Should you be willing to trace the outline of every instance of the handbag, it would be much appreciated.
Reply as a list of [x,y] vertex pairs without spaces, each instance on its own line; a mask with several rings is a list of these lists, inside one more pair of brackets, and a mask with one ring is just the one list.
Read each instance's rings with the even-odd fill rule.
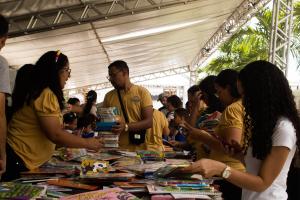
[[[144,129],[142,130],[134,131],[130,131],[128,132],[129,138],[130,143],[132,144],[139,145],[145,142],[145,140],[146,130]],[[129,119],[123,103],[119,89],[118,91],[117,89],[118,97],[121,106],[122,112],[126,123],[129,123]]]

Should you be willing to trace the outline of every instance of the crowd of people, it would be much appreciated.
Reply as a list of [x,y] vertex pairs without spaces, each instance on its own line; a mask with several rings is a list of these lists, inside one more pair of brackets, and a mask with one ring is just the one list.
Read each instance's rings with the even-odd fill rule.
[[[217,183],[220,187],[224,199],[267,200],[271,199],[278,200],[288,199],[286,184],[289,170],[293,168],[292,162],[300,143],[300,122],[293,95],[288,82],[281,70],[273,64],[266,61],[256,61],[248,64],[239,72],[229,69],[221,71],[217,76],[208,76],[187,90],[188,100],[184,107],[181,98],[176,95],[159,94],[158,100],[164,105],[157,110],[153,108],[151,95],[146,88],[132,83],[130,79],[129,67],[125,61],[117,60],[108,66],[108,79],[114,88],[106,94],[101,106],[102,108],[115,107],[120,114],[117,120],[117,124],[112,127],[111,132],[119,135],[119,147],[131,151],[145,149],[157,151],[164,151],[165,145],[169,145],[176,150],[180,149],[195,152],[195,162],[182,170],[182,173],[199,173],[206,178],[214,176],[223,177]],[[47,51],[33,64],[26,64],[18,70],[13,91],[9,83],[8,62],[0,55],[0,172],[2,181],[8,181],[18,178],[21,172],[38,168],[50,159],[55,149],[56,145],[75,148],[84,148],[97,151],[103,148],[103,141],[95,135],[95,122],[101,118],[97,111],[97,93],[92,90],[87,93],[85,103],[81,104],[78,98],[70,98],[66,103],[63,94],[64,87],[71,74],[68,56],[59,51]],[[8,24],[5,18],[0,15],[0,49],[4,47],[8,31]],[[12,104],[11,108],[6,108],[6,98],[9,94],[12,98]]]

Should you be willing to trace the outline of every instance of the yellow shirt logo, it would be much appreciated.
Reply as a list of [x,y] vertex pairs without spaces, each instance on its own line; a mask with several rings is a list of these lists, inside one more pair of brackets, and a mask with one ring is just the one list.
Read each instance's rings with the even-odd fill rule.
[[131,99],[131,101],[135,103],[139,103],[141,100],[139,96],[133,96]]

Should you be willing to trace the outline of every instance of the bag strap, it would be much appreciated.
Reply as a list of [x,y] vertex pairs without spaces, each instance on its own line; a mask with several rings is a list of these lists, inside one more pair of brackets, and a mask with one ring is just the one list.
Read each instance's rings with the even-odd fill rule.
[[125,122],[128,123],[129,123],[128,116],[123,103],[122,100],[121,96],[120,91],[121,90],[117,89],[118,98],[120,103],[123,115],[125,119]]

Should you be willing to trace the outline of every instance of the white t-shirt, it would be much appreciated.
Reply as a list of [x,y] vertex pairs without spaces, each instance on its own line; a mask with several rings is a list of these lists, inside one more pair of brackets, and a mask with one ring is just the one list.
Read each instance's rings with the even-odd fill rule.
[[9,71],[9,67],[8,63],[4,57],[0,55],[0,93],[12,94],[11,93],[10,80]]
[[[286,161],[281,171],[278,176],[273,182],[269,188],[262,192],[256,192],[244,189],[242,193],[242,200],[287,200],[287,195],[286,191],[287,187],[286,184],[287,176],[290,166],[292,160],[294,156],[296,149],[296,132],[293,125],[291,121],[286,118],[281,118],[277,121],[272,138],[273,146],[281,146],[288,147],[290,150]],[[246,171],[254,175],[258,175],[261,165],[262,161],[257,159],[252,156],[252,147],[249,147],[245,159],[246,167]]]
[[[93,104],[90,110],[90,114],[92,114],[97,117],[97,108],[95,104]],[[84,104],[80,106],[84,107],[83,108],[83,110],[86,105],[87,104]]]
[[97,116],[97,109],[96,105],[92,105],[90,112],[90,114],[92,114],[96,116]]

